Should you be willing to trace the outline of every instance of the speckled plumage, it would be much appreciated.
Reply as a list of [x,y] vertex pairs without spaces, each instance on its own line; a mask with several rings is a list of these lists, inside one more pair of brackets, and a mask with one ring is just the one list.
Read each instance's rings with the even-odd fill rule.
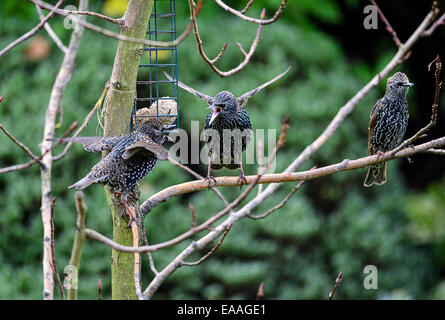
[[[236,99],[231,92],[223,91],[216,95],[213,101],[213,105],[221,110],[211,123],[209,123],[214,113],[213,111],[208,114],[205,120],[205,140],[209,150],[209,155],[211,159],[211,169],[218,170],[224,167],[231,169],[235,169],[240,168],[241,158],[241,153],[245,151],[250,140],[252,127],[249,115],[245,109],[239,107]],[[224,145],[224,130],[229,130],[233,134],[230,139],[230,154],[227,146]],[[215,140],[208,129],[212,129],[217,130],[219,139],[218,141]],[[241,143],[241,148],[236,148],[234,144],[238,137]],[[214,149],[219,148],[219,153]],[[226,152],[227,158],[224,157]],[[235,136],[239,133],[239,137]]]
[[95,152],[105,151],[110,151],[102,160],[95,165],[85,177],[69,187],[81,190],[94,183],[98,183],[106,185],[110,187],[111,191],[122,193],[124,202],[126,197],[137,182],[143,178],[153,169],[156,164],[158,159],[166,159],[168,155],[168,151],[161,146],[165,140],[162,123],[158,120],[153,118],[148,120],[143,123],[134,131],[127,135],[116,137],[83,137],[65,138],[66,141],[79,142],[84,145],[85,150]]
[[[209,151],[209,161],[208,173],[206,179],[214,179],[210,174],[210,169],[220,169],[224,167],[231,169],[241,168],[240,183],[248,183],[244,175],[241,157],[242,152],[245,151],[250,139],[252,126],[249,115],[244,108],[248,101],[253,95],[282,77],[290,70],[289,66],[284,72],[256,88],[236,98],[233,94],[227,91],[222,91],[213,98],[190,87],[181,82],[177,82],[179,86],[193,94],[199,98],[205,100],[212,110],[207,116],[205,120],[205,129],[204,134]],[[232,130],[232,134],[236,138],[231,138],[230,149],[224,148],[224,129]],[[218,133],[219,141],[212,139],[212,128]],[[216,142],[219,142],[220,152],[214,152],[217,147]],[[173,80],[167,73],[163,73],[169,80]],[[235,143],[238,138],[241,138],[241,144]],[[233,131],[239,128],[239,134]],[[223,156],[227,154],[226,158]]]
[[[413,85],[409,81],[407,76],[404,73],[398,72],[388,79],[385,96],[378,100],[371,112],[368,137],[368,154],[373,155],[382,152],[386,152],[391,150],[398,146],[403,141],[408,124],[409,113],[408,112],[408,103],[406,97],[408,87]],[[386,162],[381,163],[369,166],[367,175],[365,179],[364,186],[368,187],[374,184],[384,184],[386,181]]]

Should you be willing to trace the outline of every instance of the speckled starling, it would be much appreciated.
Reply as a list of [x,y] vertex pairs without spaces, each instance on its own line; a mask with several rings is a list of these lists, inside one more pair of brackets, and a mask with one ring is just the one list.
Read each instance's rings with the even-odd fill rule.
[[[248,101],[254,94],[281,78],[289,71],[290,67],[282,73],[271,80],[237,98],[231,92],[225,91],[221,91],[213,98],[194,89],[180,82],[177,84],[182,88],[190,92],[196,96],[206,101],[210,106],[211,111],[207,116],[205,120],[205,128],[204,135],[207,146],[209,150],[209,162],[206,180],[214,179],[211,175],[211,169],[218,170],[224,167],[232,170],[240,168],[241,173],[238,181],[242,184],[247,184],[241,160],[242,154],[245,151],[250,140],[252,127],[249,115],[244,108]],[[210,129],[216,130],[218,140],[212,139],[214,135]],[[225,139],[224,130],[232,136]],[[230,150],[227,150],[228,146],[228,138],[230,138]]]
[[127,135],[114,137],[78,137],[64,138],[64,142],[81,142],[86,150],[92,152],[110,151],[101,161],[97,163],[85,177],[69,187],[70,188],[83,189],[94,183],[104,184],[108,186],[112,192],[121,194],[121,198],[125,205],[128,195],[131,191],[134,185],[151,171],[156,164],[158,159],[165,160],[168,156],[168,151],[162,145],[166,137],[164,131],[170,127],[163,126],[161,122],[154,118],[149,118],[144,122],[134,131]]
[[[388,79],[385,96],[378,100],[372,110],[370,118],[368,138],[368,155],[381,154],[391,150],[398,146],[402,141],[407,128],[409,115],[408,110],[408,105],[406,97],[409,87],[413,85],[405,74],[401,72],[398,72]],[[380,185],[386,183],[386,162],[370,165],[364,182],[364,186],[368,187],[374,184]]]

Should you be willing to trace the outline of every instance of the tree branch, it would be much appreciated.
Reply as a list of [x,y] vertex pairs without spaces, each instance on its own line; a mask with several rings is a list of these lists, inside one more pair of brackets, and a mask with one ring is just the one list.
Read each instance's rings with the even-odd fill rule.
[[[44,165],[41,169],[41,194],[42,196],[41,211],[43,227],[43,255],[44,299],[53,299],[53,288],[54,284],[53,279],[53,274],[47,259],[51,256],[51,247],[47,239],[50,239],[51,228],[50,223],[51,181],[52,165],[51,142],[46,139],[54,138],[54,132],[57,110],[65,89],[71,77],[74,65],[74,62],[83,32],[83,28],[78,28],[73,31],[67,53],[65,56],[54,84],[52,90],[48,107],[46,112],[43,139],[41,146],[41,153],[45,154],[42,159]],[[80,9],[88,7],[88,0],[80,0]]]
[[[257,31],[256,36],[252,44],[248,53],[246,53],[240,46],[240,49],[244,56],[244,60],[236,67],[228,71],[222,71],[214,65],[221,57],[225,50],[228,44],[225,44],[219,54],[213,59],[208,58],[202,46],[202,41],[199,33],[196,16],[196,6],[193,0],[188,0],[190,9],[191,22],[193,26],[193,29],[198,49],[198,53],[202,56],[203,60],[208,64],[215,73],[222,77],[227,77],[243,69],[249,62],[258,45],[261,34],[263,24],[259,24]],[[264,9],[261,14],[261,17],[264,17],[265,13]]]
[[30,38],[40,31],[42,27],[46,24],[47,21],[52,18],[55,13],[55,11],[58,7],[62,5],[65,0],[59,0],[53,8],[44,19],[41,20],[39,24],[38,24],[33,28],[22,36],[11,43],[1,51],[0,52],[0,57],[2,56],[13,48],[26,40]]
[[262,25],[265,25],[273,23],[278,20],[278,19],[282,13],[286,4],[287,0],[282,1],[280,6],[277,10],[272,18],[270,19],[265,20],[263,16],[261,19],[257,19],[244,15],[245,11],[250,7],[251,3],[249,2],[243,10],[241,11],[236,10],[227,5],[221,0],[215,0],[216,3],[226,11],[227,11],[235,15],[245,21],[255,23]]
[[[45,23],[44,26],[45,29],[49,35],[53,40],[59,48],[64,54],[66,54],[68,49],[58,37],[49,24],[50,23]],[[36,9],[38,14],[41,21],[45,18],[41,9],[41,7],[36,4]]]
[[386,25],[386,29],[391,35],[395,44],[399,49],[402,44],[395,31],[391,26],[389,22],[386,18],[381,10],[377,4],[374,0],[370,0],[370,1],[374,7],[375,6],[381,19],[385,24]]

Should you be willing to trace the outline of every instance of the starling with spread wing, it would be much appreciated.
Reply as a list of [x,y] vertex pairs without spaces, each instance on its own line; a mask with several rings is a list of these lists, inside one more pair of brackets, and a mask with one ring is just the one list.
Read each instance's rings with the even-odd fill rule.
[[[205,129],[204,134],[206,143],[209,150],[209,162],[206,180],[214,179],[211,175],[211,169],[218,170],[224,167],[232,170],[240,168],[241,173],[239,179],[240,185],[247,184],[242,164],[242,152],[245,151],[250,140],[252,127],[249,115],[244,108],[251,97],[262,89],[276,81],[282,77],[289,71],[290,67],[282,73],[269,81],[237,98],[231,92],[225,91],[221,91],[213,98],[194,89],[178,81],[178,85],[185,90],[204,100],[208,104],[211,111],[207,116],[205,120]],[[171,77],[168,74],[164,73],[167,78],[171,81]],[[224,134],[230,134],[230,137],[226,138]]]
[[153,169],[156,164],[158,159],[163,160],[167,159],[168,155],[168,151],[162,145],[166,138],[164,131],[170,128],[170,126],[165,126],[158,120],[154,118],[150,118],[144,122],[134,131],[127,135],[115,137],[79,137],[63,138],[63,142],[78,142],[83,144],[85,150],[92,152],[110,151],[100,162],[95,165],[85,177],[69,187],[81,190],[92,184],[97,183],[107,185],[113,193],[121,194],[121,199],[125,206],[127,198],[133,187],[137,182],[143,178]]
[[[368,155],[380,154],[392,150],[401,143],[407,129],[409,113],[408,112],[408,103],[406,97],[409,87],[413,85],[405,74],[401,72],[398,72],[388,79],[385,96],[378,100],[371,112],[368,134]],[[374,184],[380,185],[386,183],[386,162],[370,165],[364,183],[364,187],[369,187]]]

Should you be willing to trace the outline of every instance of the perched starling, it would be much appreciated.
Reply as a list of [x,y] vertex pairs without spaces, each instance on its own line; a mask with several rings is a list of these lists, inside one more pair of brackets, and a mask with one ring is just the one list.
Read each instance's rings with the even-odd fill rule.
[[[398,72],[388,79],[387,84],[386,92],[383,98],[379,99],[372,110],[370,118],[368,140],[368,155],[380,154],[392,150],[400,144],[405,134],[408,123],[408,105],[406,95],[409,87],[413,85],[405,74],[401,72]],[[370,165],[364,182],[364,186],[368,187],[374,184],[380,185],[386,183],[386,162]]]
[[[232,170],[240,168],[241,172],[239,179],[240,185],[247,184],[241,160],[242,154],[245,151],[250,140],[252,126],[249,115],[244,108],[248,101],[254,94],[281,78],[289,71],[290,67],[282,73],[271,80],[237,98],[231,92],[225,91],[221,91],[213,98],[194,89],[180,82],[177,84],[182,88],[207,102],[210,106],[211,111],[207,116],[205,120],[205,130],[204,132],[205,140],[209,150],[209,162],[206,180],[214,179],[211,175],[211,169],[218,170],[224,167]],[[224,140],[224,130],[231,134],[229,147],[228,143],[228,139]],[[213,138],[215,132],[219,140]],[[164,73],[167,78],[171,79],[169,75]],[[226,141],[227,145],[223,145]]]
[[78,142],[82,143],[86,151],[93,152],[110,151],[101,161],[97,163],[85,177],[69,187],[70,188],[83,189],[94,183],[100,183],[108,186],[113,193],[121,194],[121,200],[126,206],[126,200],[134,185],[151,171],[156,164],[158,159],[165,160],[168,156],[168,151],[162,145],[166,137],[164,130],[169,129],[170,126],[163,126],[161,122],[155,118],[149,118],[144,122],[134,131],[127,135],[112,137],[79,137],[63,138],[63,142]]

